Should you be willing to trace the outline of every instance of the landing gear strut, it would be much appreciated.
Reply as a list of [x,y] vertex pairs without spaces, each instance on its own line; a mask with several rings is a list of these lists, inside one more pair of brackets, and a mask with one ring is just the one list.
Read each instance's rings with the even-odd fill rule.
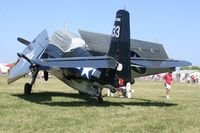
[[97,102],[99,103],[103,103],[102,93],[100,92],[98,97],[97,98]]
[[39,71],[37,70],[34,72],[33,70],[32,75],[32,79],[31,83],[25,83],[24,88],[24,94],[31,94],[33,84],[35,83],[36,78]]

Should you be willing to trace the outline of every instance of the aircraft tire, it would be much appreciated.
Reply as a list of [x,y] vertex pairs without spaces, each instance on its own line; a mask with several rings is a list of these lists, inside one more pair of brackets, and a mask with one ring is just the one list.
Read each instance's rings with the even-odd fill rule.
[[131,82],[131,84],[134,84],[135,83],[135,79],[132,79]]
[[127,93],[126,90],[122,89],[121,91],[123,96],[126,97]]
[[27,83],[25,83],[24,88],[24,94],[31,94],[32,86],[31,84]]
[[110,90],[112,93],[116,93],[116,89],[110,89]]

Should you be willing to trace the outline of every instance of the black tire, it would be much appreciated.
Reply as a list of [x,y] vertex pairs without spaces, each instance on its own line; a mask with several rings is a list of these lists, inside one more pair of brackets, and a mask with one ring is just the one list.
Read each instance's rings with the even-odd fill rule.
[[109,90],[113,93],[116,93],[117,90],[115,89],[111,89]]
[[131,81],[131,85],[135,83],[135,79],[132,79]]
[[31,94],[32,86],[31,84],[27,83],[25,83],[24,88],[24,94]]
[[127,93],[125,89],[122,89],[121,91],[123,96],[126,97]]

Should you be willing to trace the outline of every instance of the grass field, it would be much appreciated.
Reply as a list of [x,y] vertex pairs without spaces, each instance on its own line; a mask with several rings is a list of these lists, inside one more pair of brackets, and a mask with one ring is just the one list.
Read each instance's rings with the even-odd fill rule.
[[11,85],[7,85],[5,77],[0,77],[0,132],[28,133],[33,132],[49,133],[54,132],[75,132],[73,133],[82,132],[96,132],[100,133],[113,132],[151,132],[155,133],[160,132],[168,132],[172,133],[185,132],[192,132],[190,133],[200,132],[200,86],[176,83],[173,86],[171,99],[165,99],[165,90],[162,82],[138,81],[136,83],[133,87],[135,91],[134,98],[130,99],[114,97],[115,98],[104,97],[104,104],[98,104],[94,98],[80,95],[75,91],[56,79],[51,79],[47,82],[43,81],[37,81],[35,86],[33,88],[33,95],[23,95],[23,84],[30,81],[30,79],[26,78],[20,80]]

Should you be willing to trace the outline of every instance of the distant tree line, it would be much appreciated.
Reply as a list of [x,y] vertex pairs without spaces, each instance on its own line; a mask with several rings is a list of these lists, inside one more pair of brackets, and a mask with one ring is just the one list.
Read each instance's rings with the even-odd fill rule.
[[180,70],[200,70],[200,67],[196,66],[190,66],[192,67],[188,66],[184,66],[186,67],[181,67]]

